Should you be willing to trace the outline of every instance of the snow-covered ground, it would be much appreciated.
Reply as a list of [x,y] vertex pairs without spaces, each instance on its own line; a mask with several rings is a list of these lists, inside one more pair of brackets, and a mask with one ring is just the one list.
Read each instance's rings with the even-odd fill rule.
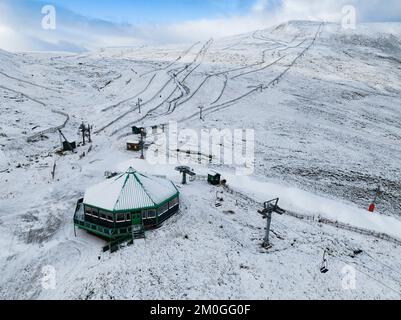
[[[0,242],[3,247],[0,254],[0,297],[10,299],[184,298],[327,299],[399,299],[401,295],[401,247],[393,242],[286,215],[273,217],[272,250],[267,253],[259,247],[263,240],[265,220],[258,214],[261,202],[280,196],[283,208],[305,215],[319,216],[401,239],[401,165],[401,112],[401,24],[362,24],[354,31],[342,31],[339,25],[295,21],[245,35],[179,46],[123,48],[106,49],[79,55],[63,53],[0,53]],[[75,238],[72,220],[76,202],[87,188],[103,180],[105,171],[125,171],[130,165],[152,174],[166,175],[179,185],[182,196],[182,210],[161,228],[147,233],[147,239],[111,255],[100,253],[104,242],[79,230]],[[137,159],[139,155],[124,150],[132,125],[151,126],[165,123],[176,120],[181,128],[201,129],[249,128],[255,130],[255,174],[247,177],[235,176],[234,166],[213,164],[194,168],[201,175],[212,169],[222,172],[232,192],[224,191],[222,207],[215,207],[217,189],[200,178],[183,187],[173,166],[153,166]],[[59,134],[53,129],[64,125],[63,132],[70,140],[79,140],[78,128],[82,121],[94,125],[93,145],[79,146],[77,153],[61,156],[54,153],[60,147]],[[54,266],[56,273],[56,287],[49,291],[41,285],[44,266]],[[385,191],[378,203],[378,212],[372,215],[365,211],[379,182]],[[356,290],[344,290],[343,285],[345,265],[356,269]],[[328,251],[329,273],[322,275],[319,270],[324,250]],[[45,138],[31,141],[29,137],[46,130]],[[199,120],[199,106],[204,106],[204,121]],[[136,106],[137,98],[142,98],[141,114]],[[55,180],[50,174],[56,162]]]

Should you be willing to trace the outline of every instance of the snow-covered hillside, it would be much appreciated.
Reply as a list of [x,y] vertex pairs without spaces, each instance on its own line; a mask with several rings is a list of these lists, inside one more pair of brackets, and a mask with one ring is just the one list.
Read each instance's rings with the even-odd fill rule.
[[[399,299],[401,295],[401,247],[396,241],[401,239],[401,109],[401,24],[366,24],[345,32],[339,25],[316,22],[295,21],[248,34],[179,46],[120,48],[110,48],[78,55],[63,53],[10,53],[0,50],[0,240],[3,247],[0,254],[0,297],[9,299],[184,298],[266,299],[275,298],[336,298],[340,299],[375,298]],[[213,164],[195,168],[200,175],[212,169],[222,172],[228,183],[222,207],[215,207],[216,188],[199,179],[179,188],[183,198],[181,211],[161,228],[147,233],[147,239],[113,254],[100,253],[104,242],[79,230],[75,238],[72,220],[76,202],[87,188],[103,180],[105,171],[124,171],[131,165],[152,174],[166,175],[179,185],[180,179],[171,166],[155,167],[137,159],[140,155],[124,150],[133,125],[150,126],[164,124],[176,120],[181,128],[201,129],[250,128],[255,130],[255,174],[241,179],[234,174],[234,166]],[[280,196],[284,207],[295,215],[273,216],[273,249],[267,253],[260,246],[263,240],[265,222],[258,213],[262,202]],[[69,140],[80,140],[78,128],[82,121],[94,125],[93,145],[79,146],[77,153],[60,156],[54,152],[61,146],[57,128],[61,128]],[[57,285],[53,291],[41,287],[42,268],[50,265],[56,269]],[[391,237],[391,241],[321,223],[318,217]],[[353,266],[357,272],[356,290],[343,290],[344,266]],[[385,191],[378,203],[378,212],[373,216],[365,212],[379,183]],[[323,275],[319,271],[323,253],[327,248],[330,273]],[[203,106],[204,122],[199,119],[199,106]],[[142,99],[141,114],[136,105],[138,98]],[[51,173],[56,162],[55,180]],[[43,131],[45,138],[37,138]]]

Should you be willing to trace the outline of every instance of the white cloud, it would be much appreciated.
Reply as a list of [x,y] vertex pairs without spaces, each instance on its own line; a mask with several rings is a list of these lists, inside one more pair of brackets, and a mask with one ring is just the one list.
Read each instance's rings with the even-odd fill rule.
[[135,26],[131,25],[122,25],[101,20],[91,19],[76,14],[70,11],[57,7],[57,27],[56,31],[42,30],[41,25],[41,8],[45,3],[34,2],[30,0],[0,0],[0,48],[16,51],[31,50],[59,50],[78,51],[106,46],[130,46],[145,42],[166,43],[202,40],[212,37],[220,37],[250,32],[289,20],[313,20],[340,21],[343,5],[355,5],[359,21],[377,21],[396,20],[401,21],[401,0],[382,1],[378,0],[255,0],[249,11],[241,15],[235,15],[212,19],[201,19],[169,24]]
[[266,10],[268,3],[269,5],[269,0],[257,0],[252,7],[252,11],[255,12],[261,12],[265,10]]

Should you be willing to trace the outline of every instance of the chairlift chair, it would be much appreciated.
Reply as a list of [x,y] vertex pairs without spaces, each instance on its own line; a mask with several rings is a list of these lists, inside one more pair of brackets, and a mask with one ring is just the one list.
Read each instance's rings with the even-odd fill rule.
[[[196,174],[192,175],[190,173],[189,177],[189,181],[192,182],[196,181]],[[192,170],[193,172],[193,169]]]
[[323,256],[323,260],[321,265],[320,272],[323,274],[327,274],[325,273],[329,272],[328,265],[328,261],[326,257],[326,255],[327,251],[325,251]]

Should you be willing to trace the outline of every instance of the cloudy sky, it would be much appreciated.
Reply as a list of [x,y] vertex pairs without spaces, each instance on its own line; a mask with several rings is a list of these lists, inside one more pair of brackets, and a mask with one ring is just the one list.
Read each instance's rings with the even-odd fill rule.
[[[127,46],[145,43],[169,43],[188,42],[249,32],[258,29],[265,28],[277,23],[294,19],[340,21],[343,5],[352,5],[356,8],[358,22],[370,22],[401,21],[401,0],[228,0],[48,0],[0,0],[0,48],[11,51],[83,51],[106,46]],[[56,30],[47,30],[42,27],[43,14],[41,9],[46,5],[53,5],[56,10]]]

